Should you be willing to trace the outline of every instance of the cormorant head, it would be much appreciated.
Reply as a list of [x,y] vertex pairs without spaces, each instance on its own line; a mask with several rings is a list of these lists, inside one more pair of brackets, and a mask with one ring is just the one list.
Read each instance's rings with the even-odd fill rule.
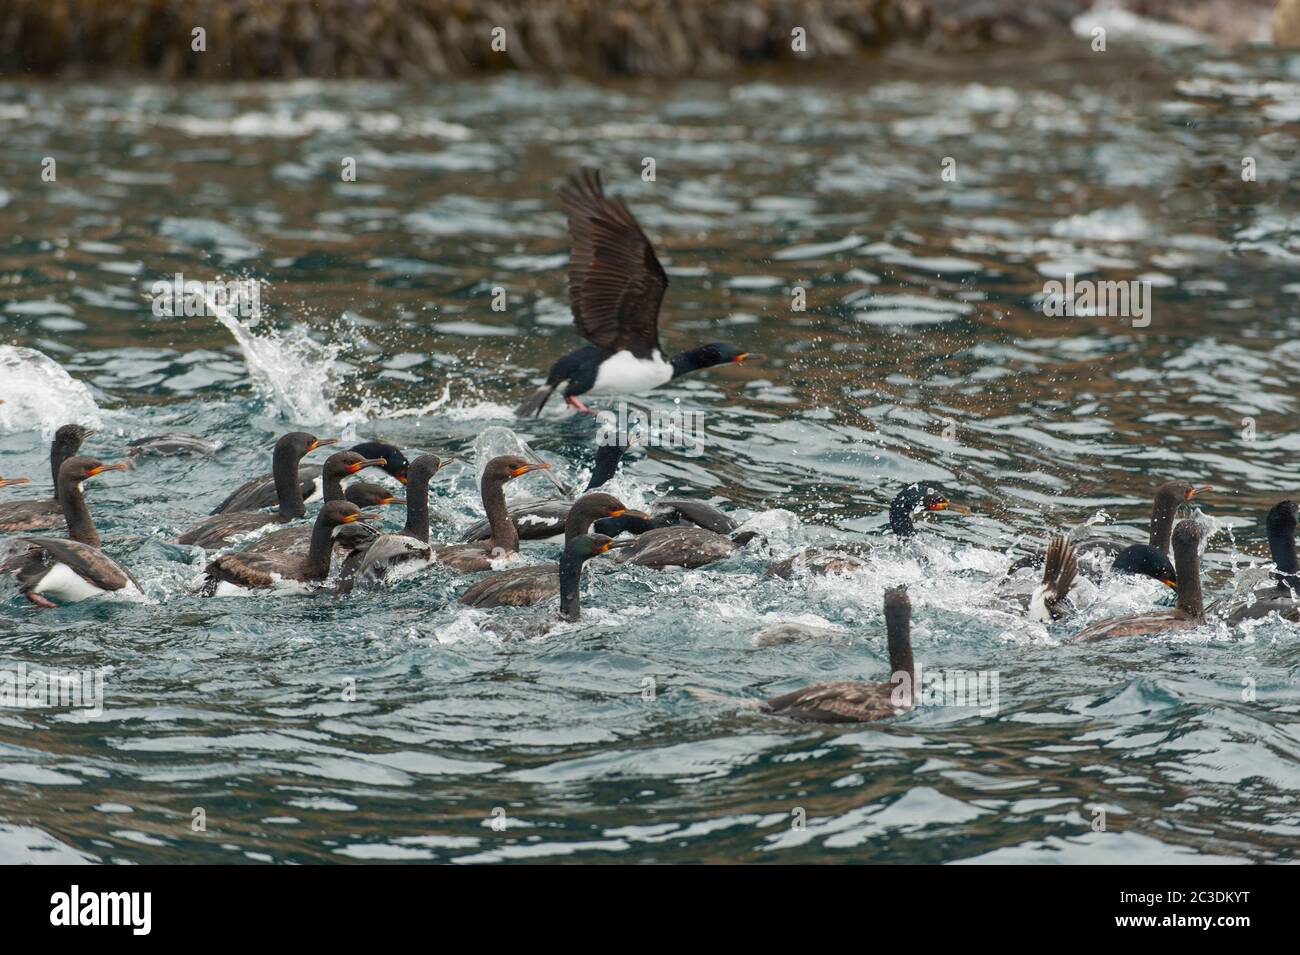
[[751,352],[733,345],[724,343],[708,343],[682,354],[691,369],[696,370],[727,364],[741,364],[746,361],[763,359],[763,355]]
[[353,446],[351,450],[369,459],[383,459],[384,463],[377,465],[404,484],[407,484],[409,463],[403,452],[393,445],[376,441],[366,441]]
[[1297,513],[1300,508],[1294,501],[1284,500],[1275,505],[1268,513],[1266,519],[1266,526],[1270,533],[1276,528],[1279,532],[1294,537],[1296,532],[1297,524]]
[[354,503],[345,500],[331,502],[323,506],[317,518],[317,522],[335,528],[361,521],[376,520],[379,515],[362,512]]
[[354,451],[342,451],[332,455],[326,460],[323,470],[329,476],[339,478],[354,474],[367,467],[383,467],[387,461],[383,458],[367,458]]
[[587,534],[577,536],[566,544],[565,555],[571,559],[585,561],[600,554],[606,553],[610,550],[633,545],[634,541],[616,541],[604,534]]
[[406,503],[405,499],[396,497],[385,487],[376,483],[364,482],[356,482],[349,486],[344,493],[345,500],[354,504],[361,508]]
[[414,481],[426,484],[441,468],[455,459],[451,457],[442,460],[433,454],[419,456],[408,464],[403,475],[397,477],[404,485]]
[[550,469],[551,465],[547,463],[533,462],[519,456],[503,455],[491,459],[485,468],[483,476],[484,480],[503,483],[533,471]]
[[59,427],[54,434],[53,443],[64,453],[68,455],[74,454],[79,450],[84,439],[94,434],[94,431],[78,424],[66,424]]
[[337,438],[320,439],[308,433],[302,432],[290,432],[280,437],[276,443],[276,453],[288,452],[299,458],[320,447],[338,444]]
[[59,476],[60,484],[69,483],[77,484],[107,471],[116,470],[124,471],[129,469],[129,465],[124,463],[106,464],[97,459],[83,456],[75,456],[66,460],[60,467]]

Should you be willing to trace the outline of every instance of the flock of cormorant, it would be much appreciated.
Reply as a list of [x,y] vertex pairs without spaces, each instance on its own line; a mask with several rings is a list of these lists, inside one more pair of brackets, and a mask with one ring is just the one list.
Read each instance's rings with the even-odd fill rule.
[[[460,574],[481,574],[458,599],[468,607],[529,606],[559,598],[560,616],[569,621],[580,619],[580,578],[586,561],[607,553],[617,562],[656,568],[695,568],[717,562],[756,538],[715,506],[682,498],[657,501],[649,512],[635,511],[601,488],[615,473],[628,443],[615,440],[601,444],[584,494],[535,498],[508,507],[504,485],[551,465],[508,454],[489,459],[479,481],[485,519],[467,530],[461,541],[437,546],[430,542],[429,485],[448,460],[427,453],[411,460],[393,445],[370,440],[331,454],[321,466],[302,462],[306,454],[338,442],[292,431],[276,440],[269,474],[250,479],[177,539],[177,543],[220,552],[207,563],[200,592],[218,598],[261,590],[324,585],[346,594],[434,564]],[[598,173],[583,170],[560,189],[572,243],[568,292],[577,330],[591,344],[556,361],[543,385],[516,409],[519,416],[538,414],[557,388],[574,411],[592,413],[580,395],[641,393],[688,372],[756,357],[734,346],[713,342],[665,360],[658,342],[658,315],[668,280],[648,239],[623,201],[605,195]],[[1156,488],[1148,544],[1125,546],[1092,539],[1078,546],[1060,534],[1042,551],[1021,557],[1009,567],[1004,584],[1031,619],[1050,624],[1077,612],[1070,598],[1079,574],[1136,574],[1157,580],[1176,593],[1175,606],[1100,621],[1071,636],[1073,643],[1161,633],[1203,625],[1211,614],[1232,623],[1273,614],[1300,621],[1300,568],[1296,550],[1297,504],[1283,500],[1266,515],[1274,583],[1207,608],[1201,586],[1199,559],[1203,530],[1196,518],[1175,521],[1179,508],[1207,489],[1170,481]],[[52,498],[0,503],[0,532],[22,533],[0,549],[0,576],[12,577],[29,603],[45,609],[139,586],[129,572],[104,552],[83,491],[83,483],[105,472],[130,468],[79,453],[90,430],[71,423],[56,430],[51,447]],[[910,635],[911,604],[905,588],[887,590],[883,604],[892,679],[883,683],[827,682],[752,705],[767,712],[820,722],[880,720],[910,708],[915,678]],[[853,573],[870,565],[873,556],[863,545],[806,550],[768,565],[767,574],[788,579],[810,574]],[[889,529],[902,541],[915,535],[915,517],[928,512],[971,513],[932,488],[913,483],[900,491],[889,506]],[[212,452],[212,446],[194,435],[168,434],[133,441],[131,455]],[[558,563],[498,567],[517,558],[521,542],[561,536],[565,544]],[[385,535],[370,525],[378,506],[405,504],[407,519],[401,531]],[[385,485],[350,479],[369,468],[378,468],[405,486],[399,499]],[[1013,592],[1027,569],[1038,583],[1031,593]],[[66,537],[29,535],[66,525]],[[304,522],[309,502],[322,504],[312,523]],[[29,482],[27,478],[0,478],[0,488]],[[770,642],[798,640],[799,634],[783,631]],[[258,537],[239,549],[224,549],[254,533]]]

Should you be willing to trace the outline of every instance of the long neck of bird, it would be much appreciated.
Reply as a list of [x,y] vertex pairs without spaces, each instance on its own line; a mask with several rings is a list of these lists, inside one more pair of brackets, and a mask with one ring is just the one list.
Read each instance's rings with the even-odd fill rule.
[[305,515],[305,505],[298,474],[300,455],[295,448],[287,446],[276,446],[273,457],[273,473],[280,515],[285,520],[300,518]]
[[[322,471],[322,503],[327,503],[344,500],[344,491],[342,483],[344,473],[327,465]],[[301,493],[300,483],[299,492]]]
[[421,472],[411,474],[406,491],[407,515],[403,534],[425,543],[429,541],[429,501],[428,497],[429,477]]
[[491,532],[491,543],[493,548],[509,553],[517,552],[519,547],[519,538],[517,529],[509,514],[505,499],[503,482],[498,479],[490,479],[486,474],[481,482],[481,495]]
[[910,620],[907,613],[890,613],[896,608],[889,608],[886,612],[887,639],[890,659],[891,675],[907,673],[915,691],[915,670],[912,646],[910,636]]
[[577,537],[588,533],[597,517],[579,501],[571,507],[565,521],[565,539],[566,545]]
[[59,492],[59,498],[67,525],[69,539],[97,548],[100,546],[100,538],[86,503],[80,484],[76,482],[66,482]]
[[1294,587],[1300,581],[1297,577],[1300,572],[1300,563],[1297,558],[1297,551],[1295,533],[1296,529],[1294,524],[1285,526],[1270,525],[1268,529],[1268,539],[1272,558],[1282,583]]
[[621,457],[626,450],[624,446],[606,445],[598,449],[594,466],[585,490],[590,491],[597,489],[609,481],[615,474]]
[[1203,597],[1201,585],[1199,562],[1199,546],[1197,540],[1180,541],[1174,552],[1177,584],[1177,608],[1188,616],[1201,619],[1204,615]]
[[706,349],[702,347],[681,352],[671,359],[672,374],[673,378],[708,367],[712,364],[706,354]]
[[1169,556],[1173,525],[1178,507],[1178,501],[1175,496],[1158,494],[1154,502],[1149,531],[1149,545],[1157,549],[1165,556]]
[[335,525],[328,523],[323,516],[319,516],[313,526],[308,554],[306,559],[308,579],[322,580],[328,577],[331,561]]
[[59,472],[62,465],[69,457],[73,456],[74,450],[65,441],[57,440],[51,446],[50,458],[55,500],[61,500],[61,491],[59,479]]
[[560,587],[560,613],[562,618],[568,621],[577,621],[581,616],[580,593],[581,573],[584,561],[567,553],[562,554],[559,563]]

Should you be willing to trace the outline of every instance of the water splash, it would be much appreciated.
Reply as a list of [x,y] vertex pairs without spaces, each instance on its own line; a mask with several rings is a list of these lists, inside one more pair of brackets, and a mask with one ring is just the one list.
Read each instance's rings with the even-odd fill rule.
[[247,323],[236,317],[225,304],[218,302],[210,295],[204,295],[207,308],[232,334],[240,348],[256,389],[281,417],[296,423],[317,423],[338,420],[329,396],[338,390],[345,376],[338,361],[339,343],[314,341],[307,329],[296,325],[283,332],[273,329],[259,335],[252,330],[262,321],[260,309]]
[[55,361],[40,351],[23,347],[5,345],[0,347],[0,420],[0,434],[38,428],[48,435],[65,423],[73,422],[92,427],[99,427],[103,424],[101,413],[88,387],[75,379]]

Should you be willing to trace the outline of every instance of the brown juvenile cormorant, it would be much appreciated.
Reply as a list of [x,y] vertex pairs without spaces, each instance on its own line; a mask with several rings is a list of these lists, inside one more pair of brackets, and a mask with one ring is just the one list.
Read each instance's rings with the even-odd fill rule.
[[[875,683],[835,681],[816,684],[793,692],[746,705],[763,712],[805,721],[828,723],[846,723],[876,721],[893,717],[911,708],[916,694],[914,662],[910,635],[911,605],[905,587],[898,587],[886,591],[884,597],[884,613],[891,674],[890,681]],[[701,697],[712,700],[722,699],[713,693],[696,693]]]
[[[908,539],[915,535],[914,516],[921,513],[950,511],[969,516],[971,509],[953,503],[937,490],[916,482],[905,487],[892,500],[889,509],[889,522],[892,533],[900,539]],[[789,579],[797,573],[823,574],[847,572],[863,568],[867,564],[861,555],[850,548],[811,548],[771,564],[767,568],[767,574]]]
[[[213,515],[234,511],[251,511],[279,506],[280,496],[273,473],[248,481],[230,495],[212,511]],[[357,444],[348,449],[368,459],[383,459],[385,463],[379,466],[402,483],[406,483],[407,459],[400,449],[388,443],[368,441]],[[297,473],[304,503],[313,503],[323,499],[323,469],[321,465],[308,463],[299,465]]]
[[1286,499],[1272,507],[1266,516],[1266,530],[1272,559],[1275,566],[1271,573],[1276,583],[1229,599],[1211,607],[1208,612],[1224,618],[1230,625],[1249,619],[1259,619],[1276,612],[1282,619],[1294,622],[1300,621],[1300,563],[1297,559],[1296,537],[1297,527],[1297,503]]
[[248,511],[227,511],[213,515],[188,529],[178,537],[178,543],[194,545],[209,549],[224,546],[237,536],[249,533],[272,523],[287,523],[305,516],[305,503],[298,475],[300,459],[306,454],[320,447],[336,444],[338,439],[320,439],[303,432],[291,432],[278,439],[273,452],[273,470],[279,505],[277,512],[271,513],[258,510]]
[[57,527],[64,519],[64,513],[59,500],[59,475],[62,464],[78,453],[85,438],[93,434],[91,430],[76,424],[65,424],[57,429],[52,439],[49,458],[53,490],[53,497],[43,500],[7,502],[0,505],[0,532],[39,530]]
[[485,542],[455,544],[436,550],[437,561],[463,574],[493,569],[492,561],[518,554],[519,536],[507,508],[504,493],[504,483],[531,472],[550,469],[550,464],[529,461],[519,456],[504,455],[493,458],[487,463],[480,482],[480,492],[485,512],[491,528],[491,537]]
[[591,345],[561,357],[550,369],[545,385],[516,408],[517,416],[538,415],[552,393],[562,385],[565,402],[579,412],[592,412],[577,396],[585,394],[633,394],[646,392],[688,372],[759,357],[729,344],[716,343],[699,346],[665,361],[658,339],[659,310],[668,282],[651,243],[622,200],[605,196],[598,171],[582,170],[559,190],[567,217],[571,248],[568,276],[570,306],[577,330]]
[[232,596],[247,590],[275,588],[282,585],[321,581],[328,577],[333,549],[333,538],[338,529],[358,521],[376,519],[378,515],[365,513],[348,501],[335,501],[323,505],[313,526],[310,546],[306,556],[285,551],[254,553],[241,551],[219,555],[209,563],[205,571],[206,580],[201,592],[208,596]]
[[15,539],[9,551],[0,561],[0,573],[13,574],[26,598],[39,607],[47,608],[127,589],[141,589],[129,573],[100,550],[100,538],[87,506],[82,489],[82,482],[110,470],[128,470],[127,464],[105,464],[95,458],[75,456],[61,463],[57,484],[60,503],[68,529],[69,538],[25,537]]
[[1114,618],[1093,624],[1073,636],[1071,642],[1090,642],[1120,637],[1148,635],[1178,629],[1192,629],[1205,623],[1199,566],[1199,547],[1202,535],[1201,526],[1194,520],[1182,520],[1171,533],[1178,583],[1176,607],[1170,609],[1157,610]]
[[[527,606],[546,601],[560,592],[559,564],[552,563],[511,569],[492,574],[476,582],[460,598],[460,603],[475,607],[510,606]],[[592,492],[578,499],[569,510],[564,530],[566,546],[577,538],[588,533],[593,523],[601,518],[616,518],[628,512],[627,508],[617,498],[602,492]]]

